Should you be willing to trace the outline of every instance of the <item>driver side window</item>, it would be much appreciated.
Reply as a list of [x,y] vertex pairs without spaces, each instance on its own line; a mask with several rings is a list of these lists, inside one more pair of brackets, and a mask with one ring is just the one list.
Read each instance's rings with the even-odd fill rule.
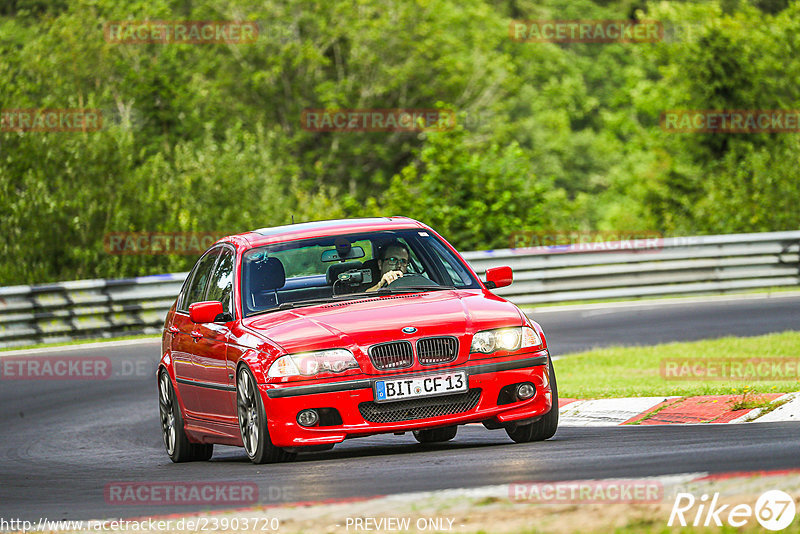
[[219,256],[220,249],[216,249],[211,251],[201,258],[194,271],[193,277],[190,283],[187,287],[181,306],[182,311],[188,311],[190,305],[194,303],[203,301],[205,294],[207,284],[213,268]]
[[234,257],[234,252],[226,248],[222,250],[220,259],[217,263],[208,285],[206,300],[211,301],[220,301],[223,306],[223,313],[232,313],[233,307],[232,303],[233,295],[233,279]]

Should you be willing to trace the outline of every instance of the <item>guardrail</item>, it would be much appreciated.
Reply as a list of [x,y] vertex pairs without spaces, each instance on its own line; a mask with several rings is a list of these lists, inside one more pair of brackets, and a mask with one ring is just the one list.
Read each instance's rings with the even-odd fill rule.
[[566,246],[509,249],[464,253],[464,257],[481,276],[489,267],[508,265],[514,269],[514,284],[498,289],[496,293],[523,307],[545,303],[600,299],[633,299],[647,297],[694,294],[714,294],[760,288],[800,285],[800,231],[668,238],[605,243],[590,243]]
[[0,288],[0,348],[38,343],[54,343],[83,338],[100,338],[131,334],[160,333],[167,311],[174,301],[188,272],[126,279],[72,281],[38,286],[13,286]]
[[[600,299],[632,299],[667,295],[712,294],[780,286],[800,286],[800,231],[752,234],[686,237],[469,252],[462,254],[480,276],[493,266],[510,265],[514,270],[514,283],[495,292],[524,308],[545,303]],[[138,333],[160,333],[165,316],[188,273],[177,273],[120,280],[84,280],[37,286],[14,286],[0,288],[0,347],[59,342],[82,338],[99,338]]]

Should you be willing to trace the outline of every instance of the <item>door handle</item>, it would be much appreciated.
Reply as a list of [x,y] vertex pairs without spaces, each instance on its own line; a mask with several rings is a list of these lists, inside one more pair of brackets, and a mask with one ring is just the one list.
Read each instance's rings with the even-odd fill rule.
[[192,331],[190,334],[194,339],[195,343],[196,342],[201,338],[203,337],[202,333],[196,331]]
[[179,328],[176,327],[172,325],[167,328],[168,332],[172,334],[176,334],[179,332]]

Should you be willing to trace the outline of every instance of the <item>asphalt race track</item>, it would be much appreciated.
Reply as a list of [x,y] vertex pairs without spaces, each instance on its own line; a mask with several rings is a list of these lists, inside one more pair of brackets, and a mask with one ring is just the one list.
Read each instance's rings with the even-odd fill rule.
[[[515,445],[502,430],[489,431],[477,426],[461,427],[454,442],[431,447],[419,446],[410,434],[348,440],[331,451],[303,454],[293,463],[256,466],[249,463],[242,449],[217,446],[211,462],[172,465],[162,447],[157,412],[157,396],[154,373],[159,343],[147,341],[122,346],[50,350],[42,356],[109,356],[114,374],[106,380],[0,380],[0,517],[31,520],[131,517],[194,511],[208,506],[136,506],[107,504],[104,494],[106,484],[123,482],[234,481],[257,484],[259,503],[310,501],[530,481],[565,480],[608,477],[635,477],[694,472],[722,472],[800,468],[800,425],[793,423],[724,425],[615,427],[561,427],[553,439],[540,443]],[[800,297],[774,299],[750,299],[733,302],[616,309],[590,312],[548,312],[537,315],[555,352],[613,344],[639,345],[726,335],[755,335],[768,332],[800,329]],[[220,508],[237,507],[221,502]],[[0,359],[20,357],[13,353]]]

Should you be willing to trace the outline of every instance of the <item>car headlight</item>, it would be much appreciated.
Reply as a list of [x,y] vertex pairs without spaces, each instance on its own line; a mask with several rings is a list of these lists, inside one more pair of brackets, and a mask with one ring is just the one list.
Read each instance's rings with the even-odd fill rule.
[[470,352],[489,354],[499,350],[510,351],[542,345],[542,342],[536,331],[529,327],[512,327],[489,330],[478,332],[473,336]]
[[274,361],[267,372],[270,378],[293,376],[309,376],[325,372],[340,373],[352,368],[360,368],[351,351],[344,349],[330,349],[317,351],[299,353],[283,356]]

